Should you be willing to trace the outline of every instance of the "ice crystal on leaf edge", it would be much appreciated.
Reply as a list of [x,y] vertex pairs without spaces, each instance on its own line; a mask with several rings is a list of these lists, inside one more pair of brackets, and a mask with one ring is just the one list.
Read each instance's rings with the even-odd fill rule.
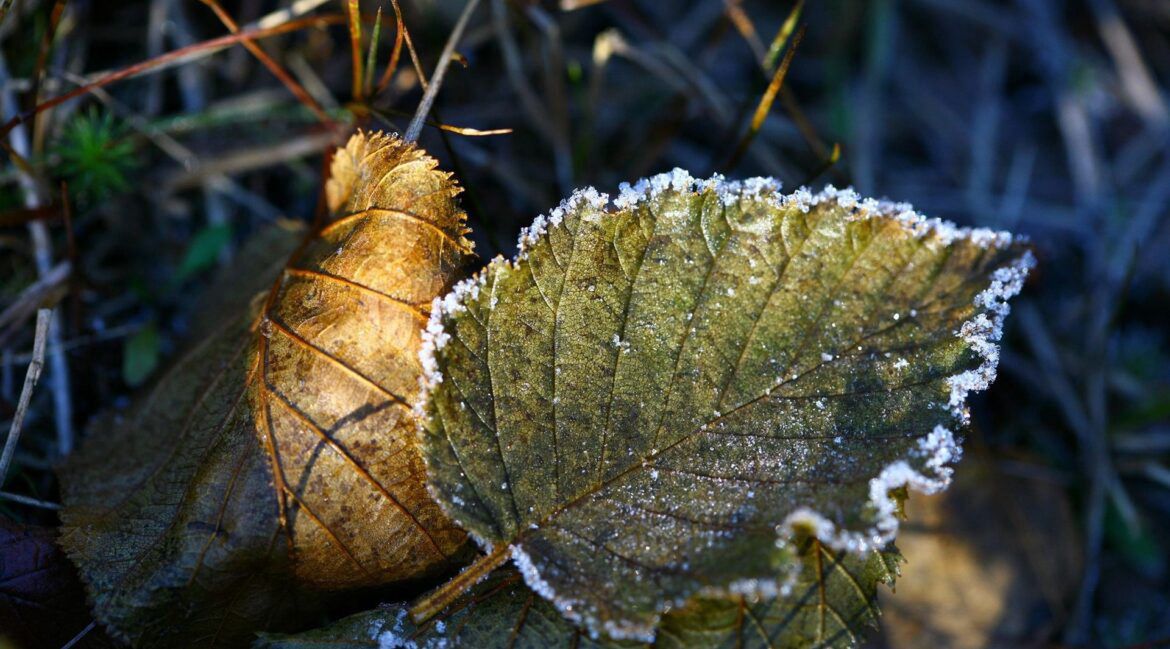
[[[893,218],[919,238],[933,233],[944,246],[965,238],[981,248],[1010,246],[1015,238],[1010,232],[963,227],[918,213],[910,204],[861,197],[851,188],[840,189],[830,185],[815,194],[803,186],[789,194],[781,194],[781,183],[773,178],[755,177],[740,181],[728,180],[719,173],[707,179],[697,179],[681,168],[621,185],[615,199],[591,187],[579,188],[546,215],[540,215],[519,233],[517,258],[508,261],[499,255],[480,272],[457,283],[447,295],[434,300],[419,354],[422,370],[416,410],[421,429],[430,392],[444,380],[434,355],[450,341],[442,320],[466,310],[465,301],[476,299],[491,267],[505,273],[526,259],[532,246],[582,204],[605,213],[610,205],[622,212],[669,191],[682,192],[714,191],[725,207],[744,200],[760,201],[777,208],[808,212],[813,206],[833,202],[850,212],[850,220],[877,215]],[[869,481],[869,506],[874,513],[874,523],[864,531],[842,529],[813,508],[797,507],[776,528],[778,545],[789,543],[798,531],[809,534],[833,549],[859,554],[886,546],[898,532],[897,503],[891,492],[904,487],[926,494],[935,494],[949,487],[954,465],[962,456],[961,445],[949,428],[939,425],[919,440],[911,452],[915,457],[892,461]],[[1010,310],[1009,300],[1019,293],[1036,258],[1027,250],[1010,264],[993,271],[991,284],[973,300],[979,311],[955,332],[982,360],[979,366],[946,379],[952,391],[947,405],[960,427],[970,420],[966,400],[970,393],[987,389],[996,377],[1003,323]],[[569,621],[584,622],[572,599],[556,592],[520,545],[509,546],[511,557],[530,589],[554,604]],[[786,593],[788,582],[758,579],[735,582],[717,594],[733,593],[769,598]],[[603,631],[614,639],[654,641],[655,630],[620,626],[606,620]],[[472,532],[472,537],[488,554],[493,551],[493,543]],[[450,517],[454,516],[428,481],[430,493]],[[912,468],[909,459],[920,460],[933,476]]]

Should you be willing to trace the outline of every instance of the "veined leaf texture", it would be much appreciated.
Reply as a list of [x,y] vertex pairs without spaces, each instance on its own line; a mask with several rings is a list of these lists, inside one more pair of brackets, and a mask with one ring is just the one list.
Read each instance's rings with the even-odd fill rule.
[[[877,590],[879,584],[893,585],[899,559],[896,551],[873,551],[860,556],[846,551],[832,551],[815,539],[802,541],[797,574],[786,576],[787,590],[775,598],[753,601],[744,596],[696,600],[664,615],[653,646],[659,649],[798,649],[854,646],[864,629],[874,627],[878,619]],[[474,647],[478,649],[543,649],[557,647],[588,649],[613,649],[651,646],[644,642],[593,637],[564,618],[555,607],[528,588],[517,571],[503,568],[476,586],[436,618],[415,625],[404,605],[390,605],[345,619],[319,630],[288,636],[265,636],[255,644],[256,649],[354,649],[361,647],[435,649],[446,647]]]
[[87,444],[62,469],[64,544],[89,588],[99,621],[136,646],[241,646],[260,629],[303,623],[319,592],[432,577],[448,567],[465,547],[465,536],[427,496],[412,410],[418,390],[420,332],[432,299],[448,290],[472,255],[454,182],[421,150],[392,136],[357,134],[334,157],[326,195],[333,219],[307,239],[295,232],[274,229],[246,251],[245,272],[225,277],[212,292],[230,306],[207,319],[209,332],[128,412],[94,427]]
[[696,596],[773,597],[783,590],[783,574],[796,560],[790,537],[807,531],[829,548],[862,552],[883,547],[896,533],[896,497],[905,486],[929,492],[945,486],[959,451],[952,429],[965,423],[967,393],[987,387],[994,375],[1001,324],[1033,261],[1028,250],[1006,233],[962,229],[920,216],[907,206],[862,199],[849,190],[781,195],[772,181],[699,181],[678,170],[624,188],[615,201],[591,189],[579,191],[522,234],[517,260],[497,260],[435,305],[422,352],[429,390],[424,448],[431,489],[448,513],[489,552],[481,566],[511,555],[529,587],[594,635],[653,641],[662,616]]

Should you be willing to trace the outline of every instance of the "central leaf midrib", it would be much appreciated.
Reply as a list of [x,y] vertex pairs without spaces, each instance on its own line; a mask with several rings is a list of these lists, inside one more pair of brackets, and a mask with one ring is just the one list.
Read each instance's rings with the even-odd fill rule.
[[[699,426],[666,447],[642,456],[639,461],[631,462],[627,468],[608,478],[588,487],[570,500],[559,506],[554,508],[537,521],[532,522],[538,529],[528,528],[515,535],[509,543],[521,543],[532,533],[538,532],[540,528],[554,520],[565,512],[572,509],[586,499],[595,495],[639,469],[643,469],[655,459],[664,455],[681,444],[694,438],[714,425],[739,411],[773,395],[765,391],[759,395],[740,404]],[[878,233],[873,236],[860,251],[856,254],[842,274],[842,279],[848,274],[856,262],[882,234]],[[890,387],[863,392],[856,392],[828,395],[815,395],[803,396],[799,398],[810,398],[846,396],[890,390]],[[922,381],[897,386],[897,389],[920,386],[940,379],[934,375]],[[809,373],[823,366],[823,362],[803,372],[795,379],[785,382],[793,383]],[[696,309],[705,291],[701,289],[696,300]],[[721,252],[734,235],[729,235],[720,249]],[[708,279],[715,264],[714,258],[706,276]],[[870,336],[875,332],[867,332],[863,338]],[[897,224],[890,224],[886,227],[895,227]],[[511,482],[509,482],[509,492],[511,492]],[[822,317],[824,309],[820,310]],[[806,328],[812,326],[811,322]],[[802,242],[807,240],[807,236]]]

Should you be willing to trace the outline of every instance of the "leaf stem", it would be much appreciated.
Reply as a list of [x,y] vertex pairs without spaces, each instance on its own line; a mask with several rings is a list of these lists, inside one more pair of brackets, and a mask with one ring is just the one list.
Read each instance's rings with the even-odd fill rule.
[[420,624],[434,617],[472,587],[485,578],[496,568],[502,565],[510,556],[508,544],[499,544],[488,554],[482,556],[449,581],[421,598],[411,609],[410,613],[416,624]]

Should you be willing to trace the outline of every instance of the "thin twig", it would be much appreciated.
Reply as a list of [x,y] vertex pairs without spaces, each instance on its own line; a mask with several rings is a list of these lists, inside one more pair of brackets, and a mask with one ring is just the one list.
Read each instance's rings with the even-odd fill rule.
[[[273,59],[257,44],[251,38],[240,41],[242,45],[250,52],[275,76],[292,92],[294,96],[312,111],[322,123],[331,124],[333,120],[307,91],[278,63]],[[239,25],[222,7],[217,0],[200,0],[208,6],[231,33],[236,34],[241,32]]]
[[51,502],[19,494],[0,491],[0,500],[5,500],[33,507],[49,510],[59,510],[63,507],[58,503]]
[[96,627],[96,621],[91,621],[86,627],[64,645],[60,649],[71,649]]
[[421,100],[414,116],[407,129],[404,140],[408,142],[415,142],[420,134],[426,117],[429,113],[441,86],[456,46],[474,10],[478,6],[479,0],[469,0],[453,29],[442,51],[429,85]]
[[29,121],[36,114],[88,93],[94,89],[119,81],[138,76],[151,71],[159,71],[171,65],[188,62],[209,53],[250,39],[256,40],[300,30],[305,28],[338,24],[344,21],[344,16],[337,14],[326,14],[307,17],[272,27],[241,31],[178,49],[159,56],[104,75],[91,82],[73,90],[43,102],[31,111],[13,116],[0,127],[0,136],[6,135],[18,126]]
[[52,314],[51,309],[39,309],[37,315],[33,351],[33,357],[29,364],[15,413],[5,443],[0,459],[0,488],[4,484],[9,466],[16,449],[31,397],[43,369],[46,341]]
[[[74,436],[72,419],[73,413],[67,358],[62,350],[62,330],[60,316],[54,311],[48,326],[48,338],[51,349],[49,354],[51,393],[54,406],[54,417],[57,436],[57,452],[62,456],[68,455],[72,449]],[[51,239],[48,228],[43,221],[32,221],[27,225],[33,247],[35,267],[40,278],[51,273],[53,266]],[[19,175],[26,208],[37,209],[48,203],[47,194],[44,184],[37,175],[22,169]],[[19,156],[28,159],[32,155],[28,135],[23,125],[18,122],[4,134],[9,140],[10,148]],[[0,55],[0,87],[6,88],[0,97],[4,115],[18,116],[17,104],[7,83],[9,76],[6,61]]]

